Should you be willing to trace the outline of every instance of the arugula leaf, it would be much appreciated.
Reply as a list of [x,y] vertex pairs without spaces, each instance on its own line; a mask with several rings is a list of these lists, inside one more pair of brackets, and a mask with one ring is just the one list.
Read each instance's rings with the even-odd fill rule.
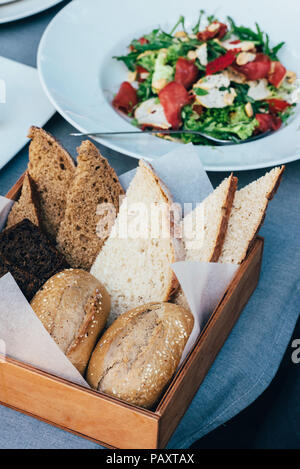
[[272,60],[277,61],[278,59],[277,54],[280,49],[284,46],[285,42],[282,42],[280,43],[276,46],[272,48],[270,48],[269,43],[269,36],[270,35],[266,34],[266,39],[263,48],[263,52],[271,58]]
[[202,19],[204,13],[205,13],[203,9],[200,10],[200,11],[198,20],[196,24],[192,29],[193,34],[197,34],[199,32]]
[[273,57],[274,55],[274,60],[278,59],[277,58],[277,52],[284,46],[285,42],[283,41],[276,46],[271,49],[272,53]]
[[182,24],[183,31],[187,32],[186,31],[185,26],[185,18],[182,14],[179,18],[179,19],[169,34],[172,36],[180,24],[181,26]]
[[124,63],[130,71],[134,71],[136,66],[136,61],[139,54],[140,53],[132,52],[125,56],[114,56],[113,58],[119,61],[125,62]]
[[213,14],[209,16],[207,16],[207,20],[209,24],[215,21],[217,21],[217,19],[215,15]]
[[269,35],[263,31],[262,31],[257,22],[255,25],[256,27],[256,32],[250,29],[243,26],[237,26],[233,19],[231,17],[227,17],[231,27],[231,33],[236,35],[240,40],[248,40],[254,42],[254,44],[260,48],[262,52],[269,56],[273,60],[277,61],[278,59],[277,54],[282,47],[286,43],[282,42],[270,49],[269,41]]
[[204,96],[210,93],[207,93],[209,92],[204,89],[200,87],[196,87],[198,88],[194,88],[194,91],[196,95],[200,96]]

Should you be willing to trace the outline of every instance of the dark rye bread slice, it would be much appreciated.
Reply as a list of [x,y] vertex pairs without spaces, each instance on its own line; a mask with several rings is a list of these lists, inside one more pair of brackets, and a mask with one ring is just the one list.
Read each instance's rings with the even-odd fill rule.
[[[107,227],[107,218],[104,213],[97,212],[97,208],[99,204],[111,204],[114,209],[115,213],[111,221],[113,221],[119,210],[119,197],[124,193],[114,169],[110,166],[108,162],[99,152],[93,143],[89,141],[84,141],[78,149],[77,166],[73,182],[68,193],[65,214],[60,227],[57,239],[57,244],[58,248],[65,256],[67,260],[73,268],[80,268],[89,270],[94,261],[101,249],[109,234]],[[104,223],[101,227],[101,219]],[[105,233],[99,236],[99,232]],[[109,226],[113,225],[110,221]]]
[[0,235],[0,256],[2,263],[2,271],[9,271],[13,275],[27,299],[31,299],[38,289],[51,277],[55,274],[69,267],[69,265],[64,258],[49,241],[44,233],[42,233],[36,226],[26,219],[16,225],[3,231]]
[[44,230],[51,238],[56,239],[60,223],[64,216],[66,201],[66,193],[72,182],[75,170],[75,163],[69,154],[59,143],[54,137],[42,129],[35,127],[31,127],[28,137],[31,138],[29,150],[29,163],[28,170],[31,177],[35,182],[39,196],[41,211],[41,223]]
[[40,227],[40,206],[39,199],[36,187],[34,182],[28,173],[26,172],[23,183],[22,187],[22,191],[19,199],[13,206],[8,217],[6,228],[10,227],[25,219],[29,219],[32,223],[39,227]]
[[11,265],[2,258],[0,258],[0,278],[9,272],[11,273],[22,292],[28,301],[31,301],[35,293],[39,290],[40,286],[40,280],[35,277],[29,273],[22,270],[15,266]]

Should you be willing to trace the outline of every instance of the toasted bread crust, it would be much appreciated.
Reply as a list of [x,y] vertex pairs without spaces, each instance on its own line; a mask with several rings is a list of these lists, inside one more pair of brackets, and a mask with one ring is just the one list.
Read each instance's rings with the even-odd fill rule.
[[[179,230],[179,224],[177,221],[177,227],[174,219],[172,209],[168,212],[170,213],[171,237],[170,242],[172,243],[173,251],[173,258],[172,263],[177,262],[184,260],[185,254],[184,244],[182,238],[175,238],[176,234]],[[173,199],[171,194],[169,190],[162,180],[158,177],[150,163],[140,159],[140,166],[144,167],[152,176],[155,180],[157,185],[160,189],[161,194],[167,204],[171,208],[173,203]],[[175,274],[173,273],[170,281],[168,290],[163,301],[167,302],[175,294],[179,287],[179,283],[177,278]]]
[[260,222],[257,227],[254,235],[245,251],[244,255],[240,262],[240,264],[244,261],[251,249],[254,243],[258,233],[263,224],[265,219],[269,201],[271,201],[275,195],[281,183],[282,177],[285,170],[285,165],[284,165],[280,168],[280,172],[278,175],[273,187],[269,193],[267,195],[267,200],[263,214]]
[[230,179],[230,185],[226,200],[225,205],[222,210],[224,210],[222,219],[220,223],[219,229],[219,233],[217,238],[214,250],[209,261],[210,262],[217,262],[221,254],[228,226],[228,223],[233,203],[235,193],[237,188],[238,180],[235,176],[234,178],[231,172]]

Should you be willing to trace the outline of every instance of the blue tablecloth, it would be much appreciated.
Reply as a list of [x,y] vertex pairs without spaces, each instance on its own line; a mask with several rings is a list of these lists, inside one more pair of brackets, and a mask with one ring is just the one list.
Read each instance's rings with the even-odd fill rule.
[[[268,386],[275,375],[287,346],[299,315],[300,293],[300,256],[299,241],[300,219],[299,207],[300,195],[300,161],[287,165],[282,184],[277,195],[269,208],[267,217],[261,233],[265,238],[265,249],[261,277],[259,285],[211,369],[169,444],[169,448],[187,448],[196,440],[231,418],[253,402]],[[100,448],[97,445],[4,407],[0,407],[0,448]],[[59,6],[39,15],[18,22],[0,26],[0,54],[30,65],[36,66],[36,52],[39,40],[45,27],[57,11],[68,2],[64,2]],[[0,173],[0,195],[4,195],[26,168],[28,159],[28,149],[24,148]],[[56,114],[47,125],[46,129],[54,134],[73,155],[80,140],[69,137],[72,127]],[[103,155],[107,157],[119,174],[136,166],[136,161],[100,146]],[[264,170],[238,173],[240,187],[264,174]],[[225,177],[226,173],[209,173],[214,187]]]

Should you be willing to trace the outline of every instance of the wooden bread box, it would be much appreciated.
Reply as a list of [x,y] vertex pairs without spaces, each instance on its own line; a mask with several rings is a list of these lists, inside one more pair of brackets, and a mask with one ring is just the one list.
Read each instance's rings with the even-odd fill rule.
[[[39,370],[9,357],[0,357],[0,404],[11,408],[110,448],[129,449],[161,449],[166,446],[220,350],[256,287],[259,279],[263,250],[263,238],[257,237],[246,259],[241,265],[223,297],[208,321],[192,351],[173,378],[155,409],[150,411],[127,404],[117,399],[77,385]],[[22,185],[23,175],[6,196],[17,201]]]

